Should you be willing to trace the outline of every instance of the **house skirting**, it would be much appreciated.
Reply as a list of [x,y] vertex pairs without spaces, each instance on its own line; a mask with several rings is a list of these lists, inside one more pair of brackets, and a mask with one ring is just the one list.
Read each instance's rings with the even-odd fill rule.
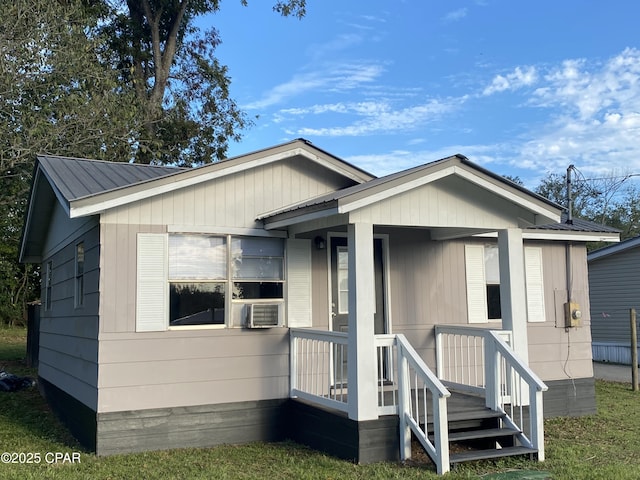
[[205,405],[103,413],[97,414],[97,455],[103,455],[188,447],[207,447],[225,444],[239,444],[260,441],[268,442],[281,441],[286,438],[286,413],[287,399],[240,402],[236,403]]
[[[40,390],[55,413],[82,445],[100,455],[105,455],[187,447],[209,447],[224,444],[239,444],[259,441],[270,442],[289,439],[340,458],[362,464],[384,461],[398,461],[400,457],[398,416],[383,416],[376,420],[358,422],[350,419],[345,414],[313,405],[294,399],[281,399],[183,407],[98,413],[43,378],[39,378]],[[578,416],[596,413],[594,378],[579,378],[545,382],[549,388],[544,394],[544,414],[546,418],[561,416]]]
[[400,457],[399,421],[397,415],[381,416],[377,420],[363,421],[355,421],[348,418],[346,414],[307,403],[303,401],[291,399],[289,403],[288,412],[289,434],[291,439],[297,442],[336,457],[362,464],[386,461],[398,461]]
[[[592,342],[592,352],[593,360],[599,362],[607,362],[626,365],[631,365],[631,344],[598,342]],[[640,359],[640,348],[638,348],[638,354]]]
[[96,416],[96,412],[85,404],[81,402],[44,378],[38,376],[38,385],[40,392],[46,400],[52,410],[60,420],[69,430],[72,435],[85,447],[90,450],[95,451],[96,447],[96,435],[97,429]]

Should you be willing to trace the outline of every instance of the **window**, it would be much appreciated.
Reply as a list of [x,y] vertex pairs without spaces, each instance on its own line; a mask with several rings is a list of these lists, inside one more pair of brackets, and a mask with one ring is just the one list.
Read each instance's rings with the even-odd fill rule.
[[47,311],[51,309],[52,301],[52,262],[50,261],[46,263],[45,272],[44,284],[45,298],[44,305],[45,303],[45,310]]
[[84,271],[85,257],[84,244],[85,243],[81,242],[76,245],[75,272],[75,307],[81,307],[84,302]]
[[337,260],[338,304],[338,314],[348,314],[348,247],[344,246],[337,246]]
[[490,320],[501,320],[500,282],[499,261],[499,255],[497,246],[489,245],[484,247],[484,254],[485,276],[487,303],[487,318]]
[[[469,323],[485,323],[491,320],[500,320],[502,316],[501,310],[499,262],[499,255],[497,245],[465,245],[465,252],[468,319]],[[538,247],[524,247],[525,285],[527,305],[527,318],[529,322],[544,322],[545,318],[543,273],[542,268],[542,249]]]
[[176,234],[169,236],[168,247],[169,319],[169,326],[206,325],[243,325],[243,307],[251,301],[284,300],[284,240],[277,238]]
[[231,241],[231,258],[233,289],[233,300],[266,299],[283,299],[284,267],[284,240],[276,238],[242,237],[233,237]]
[[227,254],[226,237],[199,235],[170,235],[168,251],[169,261],[168,271],[169,283],[169,326],[215,324],[225,324],[225,312],[227,284]]
[[497,245],[465,245],[465,260],[467,295],[468,323],[486,323],[490,320],[497,320],[501,319],[499,261]]

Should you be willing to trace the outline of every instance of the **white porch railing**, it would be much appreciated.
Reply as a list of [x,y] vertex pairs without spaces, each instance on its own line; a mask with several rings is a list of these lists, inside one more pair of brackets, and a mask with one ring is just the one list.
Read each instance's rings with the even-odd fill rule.
[[[450,470],[446,401],[450,393],[427,366],[403,335],[375,335],[378,393],[378,415],[398,414],[400,423],[400,438],[401,456],[403,460],[411,457],[411,434],[412,430],[435,464],[439,475]],[[291,354],[290,359],[291,384],[290,395],[321,405],[346,412],[348,408],[348,373],[344,367],[347,356],[347,334],[334,332],[303,329],[290,329]],[[433,425],[434,430],[433,441],[429,438],[427,430],[430,421]]]
[[469,327],[437,325],[436,330],[436,355],[438,378],[450,388],[483,395],[488,408],[506,413],[508,417],[505,421],[509,427],[522,431],[518,438],[522,445],[538,450],[538,461],[544,461],[543,393],[548,387],[518,357],[506,342],[511,342],[511,332]]
[[299,398],[347,413],[347,373],[346,366],[348,337],[346,333],[292,328],[290,332],[290,396]]

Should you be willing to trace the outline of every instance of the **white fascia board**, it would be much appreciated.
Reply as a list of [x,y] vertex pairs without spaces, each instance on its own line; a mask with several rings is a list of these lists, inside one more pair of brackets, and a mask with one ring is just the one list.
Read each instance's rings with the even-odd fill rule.
[[542,215],[547,218],[551,219],[551,222],[560,222],[561,216],[557,209],[551,207],[547,208],[537,202],[532,201],[528,199],[523,195],[519,195],[497,185],[463,168],[456,167],[455,173],[461,177],[477,185],[529,210],[537,214]]
[[268,220],[264,220],[264,228],[267,230],[271,230],[283,228],[296,224],[308,221],[316,220],[334,215],[338,213],[338,208],[334,207],[331,208],[312,212],[305,214],[293,216],[285,219],[272,221]]
[[[529,231],[523,230],[523,239],[532,240],[574,241],[587,242],[599,242],[601,241],[614,243],[619,241],[619,235],[615,233],[589,232],[554,231],[549,230],[545,231]],[[489,233],[474,234],[473,237],[482,238],[497,238],[498,234],[497,232],[491,232]]]
[[250,236],[266,237],[287,238],[287,232],[274,230],[270,231],[258,228],[250,228],[230,227],[206,225],[167,225],[167,233],[195,233],[204,234],[227,235]]
[[[108,192],[83,199],[79,199],[71,202],[70,218],[80,217],[100,213],[112,208],[166,193],[225,176],[240,172],[295,156],[302,156],[340,174],[360,183],[366,180],[343,168],[339,168],[338,162],[328,161],[321,162],[318,156],[312,154],[305,149],[300,147],[288,150],[252,160],[227,166],[221,163],[219,168],[214,168],[210,172],[198,174],[191,170],[175,174],[169,180],[176,179],[167,183],[161,183],[168,178],[162,177],[148,183],[148,187],[127,195],[128,188],[135,188],[138,184],[115,191]],[[181,179],[182,174],[191,173],[187,178]],[[159,185],[153,186],[159,181]],[[103,201],[100,197],[106,197]]]
[[450,166],[427,175],[418,178],[408,182],[400,184],[394,187],[386,189],[378,193],[369,195],[354,201],[349,201],[347,196],[339,201],[338,213],[347,213],[372,204],[378,201],[380,201],[432,182],[450,175],[455,172],[455,166]]
[[455,174],[473,183],[537,214],[542,215],[550,220],[559,222],[561,218],[556,209],[548,209],[539,204],[500,187],[457,165],[454,165],[416,179],[359,199],[351,202],[348,201],[348,197],[340,201],[339,213],[346,213],[399,194],[435,181],[448,176]]

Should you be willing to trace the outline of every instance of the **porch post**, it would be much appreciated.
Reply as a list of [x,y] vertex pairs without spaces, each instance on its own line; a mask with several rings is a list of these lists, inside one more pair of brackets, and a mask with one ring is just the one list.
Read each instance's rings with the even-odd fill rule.
[[512,348],[518,355],[522,359],[528,364],[527,305],[526,298],[524,262],[524,252],[522,234],[522,229],[507,229],[498,231],[499,264],[500,270],[500,289],[502,324],[504,329],[512,331]]
[[374,340],[374,309],[375,299],[374,276],[373,224],[356,223],[348,225],[348,288],[349,294],[347,370],[348,374],[348,418],[359,421],[377,419],[377,391],[376,356]]

